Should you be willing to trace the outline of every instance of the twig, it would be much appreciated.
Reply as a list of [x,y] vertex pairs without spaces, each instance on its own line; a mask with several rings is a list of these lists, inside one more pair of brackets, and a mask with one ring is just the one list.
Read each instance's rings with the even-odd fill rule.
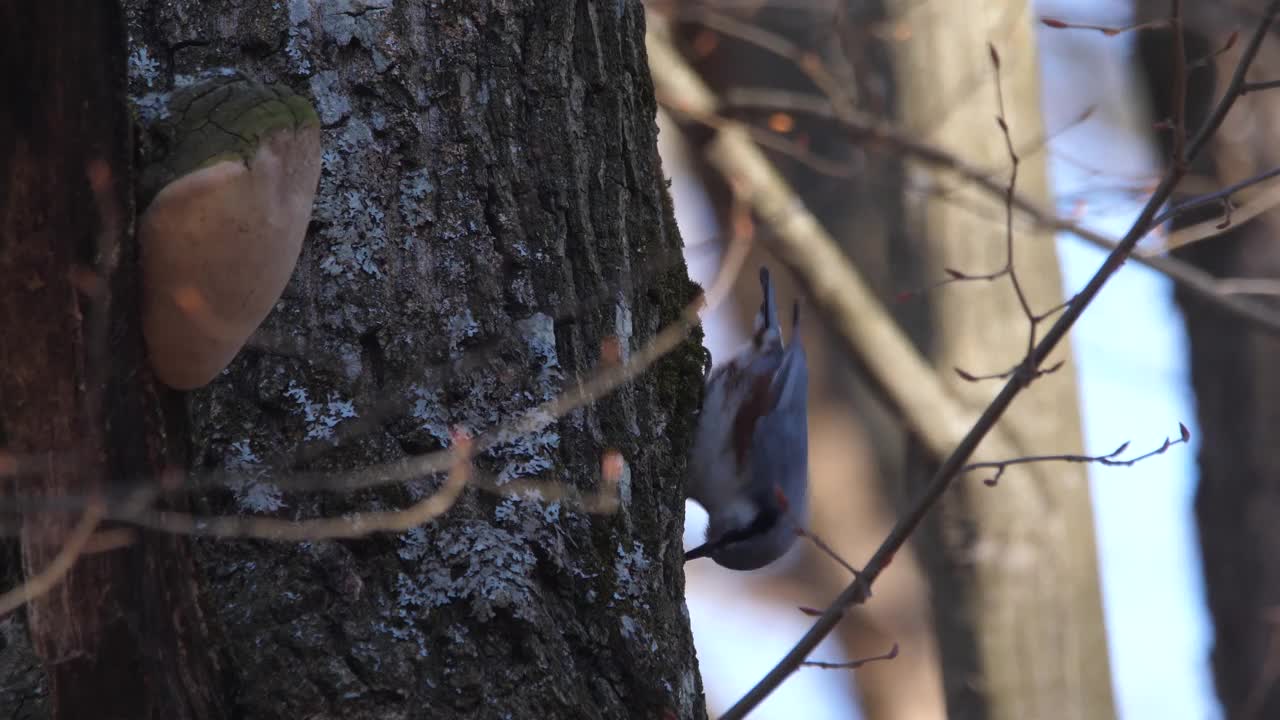
[[[450,509],[475,471],[469,458],[516,435],[533,432],[574,409],[596,400],[644,371],[683,340],[702,309],[714,308],[726,297],[750,250],[750,238],[734,235],[713,285],[685,309],[681,318],[662,330],[626,363],[604,365],[587,381],[533,410],[511,424],[483,434],[475,440],[455,433],[455,448],[368,468],[358,475],[318,473],[271,479],[275,486],[286,488],[302,485],[310,489],[337,486],[348,490],[411,479],[449,469],[449,478],[439,491],[403,510],[358,512],[345,517],[299,520],[246,516],[201,516],[173,511],[132,509],[111,516],[115,519],[162,531],[202,536],[254,538],[282,541],[360,537],[377,532],[406,530],[434,519]],[[576,503],[587,512],[609,512],[616,508],[616,488],[622,465],[621,455],[607,452],[602,462],[602,483],[598,491]],[[488,488],[501,493],[534,493],[549,499],[567,498],[574,494],[558,484],[525,481]]]
[[[729,245],[719,272],[710,287],[684,309],[679,318],[658,332],[647,345],[631,355],[626,363],[604,365],[575,387],[525,413],[521,418],[479,435],[474,442],[474,453],[478,454],[518,436],[538,431],[572,411],[596,401],[644,372],[683,341],[702,313],[718,306],[729,293],[750,250],[750,244],[735,237]],[[346,473],[295,473],[286,478],[272,478],[273,483],[285,489],[333,489],[352,490],[403,481],[448,470],[452,463],[450,451],[438,451],[369,467],[356,476]]]
[[[1261,189],[1242,205],[1238,206],[1231,205],[1229,199],[1223,200],[1227,204],[1223,216],[1183,227],[1168,235],[1157,252],[1166,252],[1220,235],[1232,228],[1240,225],[1263,213],[1280,206],[1280,183],[1271,183]],[[1278,169],[1269,173],[1280,173]],[[1224,292],[1220,287],[1219,292]]]
[[236,516],[202,517],[180,512],[152,510],[138,512],[124,519],[140,526],[173,533],[213,537],[254,538],[277,541],[357,538],[378,532],[400,532],[423,524],[440,516],[453,506],[469,479],[472,469],[473,442],[465,433],[455,432],[451,455],[453,461],[446,482],[437,492],[403,510],[362,513],[356,512],[344,517],[290,520],[276,518]]
[[[775,91],[776,102],[766,106],[811,114],[841,123],[851,142],[873,149],[891,149],[937,169],[955,173],[960,178],[992,194],[1003,196],[1004,185],[992,178],[987,170],[974,166],[946,151],[914,138],[892,126],[862,115],[840,118],[825,99],[810,95]],[[1258,303],[1244,298],[1224,296],[1217,288],[1215,277],[1178,259],[1133,253],[1131,259],[1166,276],[1202,301],[1271,335],[1280,337],[1280,314]],[[1113,251],[1119,240],[1068,219],[1059,217],[1054,211],[1019,193],[1014,196],[1013,206],[1040,227],[1074,235],[1104,250]],[[1188,239],[1184,244],[1220,233],[1220,231]],[[1237,211],[1235,222],[1242,222]]]
[[1269,81],[1262,81],[1249,83],[1245,83],[1240,94],[1246,94],[1252,92],[1260,91],[1280,87],[1280,80],[1271,80]]
[[895,642],[889,651],[883,654],[840,663],[836,663],[817,661],[806,661],[801,664],[805,667],[812,667],[824,669],[857,669],[869,663],[880,661],[885,661],[895,659],[899,653],[899,645]]
[[[849,606],[866,601],[872,583],[888,565],[952,483],[984,437],[993,429],[1025,384],[1021,372],[1008,381],[960,443],[941,465],[924,493],[897,523],[855,580],[830,605],[787,655],[755,686],[722,716],[722,720],[740,720],[792,674],[843,617]],[[1212,114],[1187,148],[1184,165],[1170,167],[1129,230],[1086,285],[1036,346],[1031,367],[1038,367],[1058,345],[1109,279],[1132,253],[1138,242],[1151,228],[1154,217],[1176,188],[1185,172],[1185,166],[1194,160],[1208,139],[1216,132],[1239,95],[1245,73],[1252,64],[1280,8],[1280,0],[1271,1],[1241,57],[1230,85]]]
[[93,535],[95,530],[104,517],[105,507],[100,503],[94,503],[89,505],[63,546],[46,568],[22,582],[14,588],[0,595],[0,618],[25,604],[47,593],[59,584],[73,565]]
[[[344,517],[295,520],[256,516],[201,516],[183,512],[146,509],[165,483],[152,482],[132,489],[124,502],[108,504],[104,512],[107,518],[177,534],[223,537],[243,537],[287,541],[340,537],[357,537],[376,532],[403,530],[429,521],[449,510],[464,487],[453,483],[459,476],[455,448],[365,468],[358,473],[295,473],[270,479],[277,488],[297,490],[351,490],[399,482],[448,470],[450,477],[441,491],[403,510],[357,512]],[[710,288],[686,308],[681,318],[664,329],[625,363],[605,363],[590,379],[511,423],[469,441],[468,458],[513,436],[534,430],[575,408],[590,403],[643,372],[684,338],[701,310],[710,311],[726,298],[752,246],[750,234],[732,235],[718,274]],[[499,485],[468,466],[466,476],[478,488],[506,496],[535,495],[546,501],[561,501],[588,513],[607,513],[616,510],[618,479],[626,463],[616,451],[607,451],[602,458],[602,482],[595,492],[584,495],[563,483],[520,480]],[[0,505],[0,512],[65,511],[79,509],[101,498],[58,497],[6,497]],[[223,471],[201,475],[195,483],[171,483],[167,489],[191,490],[236,480],[241,475]],[[26,468],[22,457],[0,451],[0,476]]]
[[836,552],[820,537],[811,531],[800,527],[797,531],[797,535],[808,540],[817,548],[855,576],[860,572],[855,567]]
[[[1014,213],[1013,204],[1016,197],[1020,158],[1014,147],[1006,114],[1000,71],[1000,58],[995,46],[988,43],[988,50],[993,70],[998,112],[996,118],[997,124],[1000,129],[1010,164],[1010,176],[1003,195],[1005,214],[1005,263],[998,271],[986,275],[972,276],[953,269],[947,269],[952,281],[958,282],[974,280],[991,281],[1001,277],[1008,277],[1022,311],[1029,323],[1026,352],[1019,364],[1004,372],[986,375],[974,375],[958,368],[954,369],[961,378],[971,382],[1010,378],[1021,366],[1025,366],[1029,361],[1036,342],[1038,325],[1053,312],[1037,314],[1033,311],[1019,279],[1014,259]],[[1054,372],[1062,366],[1063,362],[1044,368],[1034,368],[1027,381]],[[1069,301],[1056,307],[1064,307]]]
[[1173,111],[1172,126],[1173,138],[1171,156],[1171,165],[1178,166],[1184,173],[1187,160],[1185,155],[1186,133],[1187,61],[1185,47],[1185,30],[1183,22],[1181,0],[1170,0],[1170,9],[1169,24],[1173,31]]
[[[668,111],[682,119],[699,124],[711,129],[735,129],[746,133],[761,147],[781,152],[819,173],[832,175],[851,176],[853,166],[861,163],[836,163],[806,150],[802,150],[795,144],[775,132],[756,127],[717,113],[707,112],[700,104],[694,105],[670,94],[661,87],[657,87],[655,93],[661,106]],[[965,198],[958,198],[948,189],[932,183],[925,183],[918,187],[908,185],[903,191],[907,193],[916,193],[950,202],[971,212],[976,216],[987,217],[988,208],[981,207]],[[929,291],[948,282],[943,281],[917,291],[901,293],[899,298]],[[871,186],[886,185],[876,178],[865,178]],[[752,90],[765,98],[775,91]],[[1035,143],[1027,143],[1029,147],[1036,148]],[[780,104],[777,109],[786,111]],[[729,91],[735,96],[738,91]]]
[[665,107],[676,109],[682,114],[708,127],[717,129],[731,125],[741,127],[760,145],[788,156],[818,173],[835,177],[845,178],[852,177],[856,170],[855,164],[847,162],[836,162],[811,151],[777,133],[741,124],[734,120],[712,113],[701,113],[689,108],[681,108],[679,102],[673,98],[663,98],[659,92],[659,102]]
[[[468,460],[465,474],[458,466],[456,450],[446,450],[366,468],[359,473],[293,473],[270,481],[282,489],[335,489],[350,490],[403,481],[448,470],[450,480],[435,494],[404,510],[355,513],[345,517],[297,521],[266,517],[234,516],[203,517],[186,513],[144,509],[160,488],[155,482],[136,488],[123,505],[112,505],[105,509],[106,517],[151,528],[180,534],[288,540],[363,536],[373,532],[402,530],[433,520],[452,506],[469,477],[475,476]],[[701,310],[714,308],[726,297],[749,252],[751,242],[733,238],[713,285],[688,306],[677,321],[660,331],[644,348],[633,354],[626,363],[608,364],[596,370],[592,377],[515,421],[468,441],[468,458],[513,437],[537,430],[574,409],[586,405],[642,373],[685,338]],[[80,508],[92,499],[21,497],[4,500],[4,511],[61,510]],[[577,499],[575,493],[556,484],[524,481],[486,488],[503,494],[534,493],[548,499]],[[605,486],[575,503],[588,512],[607,512],[616,506],[616,480],[608,487],[611,454],[606,453]],[[194,485],[202,487],[239,478],[237,473],[219,472],[202,475]],[[19,471],[23,465],[19,456],[0,454],[0,470]]]
[[[480,435],[473,443],[474,455],[521,434],[536,431],[568,412],[593,402],[622,384],[640,375],[683,340],[701,312],[710,312],[727,297],[751,249],[750,237],[731,236],[719,272],[709,288],[686,307],[680,318],[659,332],[644,348],[632,354],[626,363],[602,365],[588,379],[514,421]],[[272,484],[284,490],[348,491],[395,483],[448,471],[452,466],[452,451],[443,450],[367,467],[358,472],[295,472],[269,478]],[[0,512],[75,511],[84,509],[94,498],[24,496],[19,495],[0,499]],[[223,485],[243,477],[239,472],[217,471],[200,474],[166,489],[189,491]],[[34,459],[0,450],[0,476],[35,472]],[[512,487],[552,496],[552,488],[547,484],[513,483],[502,486],[500,492],[512,492]],[[108,518],[120,520],[128,519],[115,503],[108,503]],[[128,491],[132,499],[132,492],[155,488],[154,481]],[[188,527],[192,523],[183,519],[180,524]],[[74,462],[74,458],[60,458],[66,462]]]
[[1223,293],[1269,295],[1275,296],[1280,295],[1280,279],[1270,278],[1227,278],[1220,281]]
[[831,74],[816,54],[795,44],[790,39],[761,27],[703,7],[688,5],[673,11],[673,16],[683,20],[693,21],[727,36],[733,37],[768,51],[788,60],[806,76],[833,104],[838,115],[845,116],[854,114],[854,105],[843,85]]
[[996,473],[982,481],[989,486],[995,486],[1008,467],[1026,464],[1051,462],[1086,463],[1094,463],[1109,466],[1132,466],[1142,461],[1164,453],[1173,446],[1189,442],[1191,437],[1188,429],[1180,422],[1179,427],[1180,434],[1177,439],[1166,438],[1160,447],[1129,459],[1121,459],[1117,457],[1128,449],[1130,442],[1126,441],[1113,451],[1106,454],[1093,456],[1076,454],[1062,454],[1027,456],[1000,461],[970,463],[961,468],[961,474],[983,469],[995,469]]
[[[109,162],[96,157],[88,162],[85,169],[87,180],[100,216],[100,230],[96,238],[96,268],[72,267],[71,284],[91,303],[85,343],[88,360],[79,410],[83,417],[95,417],[100,414],[105,377],[110,311],[112,300],[108,278],[112,277],[120,258],[119,239],[122,229],[118,202],[112,196],[114,184]],[[62,582],[84,550],[105,515],[105,503],[100,499],[92,499],[64,544],[47,567],[0,595],[0,617],[47,593]],[[7,452],[0,452],[0,478],[6,472],[15,472],[22,468],[26,459]],[[35,522],[35,516],[28,516],[24,522]]]
[[1280,175],[1280,166],[1233,184],[1213,192],[1197,196],[1183,202],[1170,207],[1152,222],[1156,225],[1161,225],[1173,218],[1194,209],[1217,202],[1230,200],[1231,196],[1243,190],[1262,183]]
[[1041,17],[1040,22],[1046,26],[1055,29],[1073,29],[1097,31],[1107,36],[1112,37],[1126,33],[1140,30],[1157,29],[1167,26],[1167,21],[1163,19],[1152,20],[1133,24],[1126,26],[1110,26],[1095,24],[1072,23],[1051,17]]

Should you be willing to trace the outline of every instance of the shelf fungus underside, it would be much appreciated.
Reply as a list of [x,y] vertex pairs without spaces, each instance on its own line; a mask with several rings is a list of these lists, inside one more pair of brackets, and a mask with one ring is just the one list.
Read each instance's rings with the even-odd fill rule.
[[283,85],[265,85],[231,73],[187,85],[160,99],[159,116],[149,129],[150,158],[140,180],[140,204],[146,204],[138,226],[144,286],[143,329],[151,363],[159,380],[181,391],[206,385],[229,364],[277,302],[295,267],[307,229],[321,170],[320,123],[312,105]]

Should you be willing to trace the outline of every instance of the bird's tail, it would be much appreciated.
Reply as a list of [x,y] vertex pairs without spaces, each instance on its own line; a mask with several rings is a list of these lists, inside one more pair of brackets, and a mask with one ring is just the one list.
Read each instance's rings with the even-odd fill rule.
[[755,340],[757,345],[761,345],[775,337],[780,343],[781,337],[781,331],[777,313],[777,308],[775,296],[768,269],[762,266],[759,274],[762,291],[762,299],[760,309],[756,319]]

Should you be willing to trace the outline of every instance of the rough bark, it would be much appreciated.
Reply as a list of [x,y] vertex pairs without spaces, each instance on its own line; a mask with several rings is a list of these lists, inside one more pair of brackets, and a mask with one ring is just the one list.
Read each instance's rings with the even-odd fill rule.
[[[1188,335],[1191,378],[1199,426],[1198,485],[1194,508],[1200,537],[1207,602],[1215,635],[1211,661],[1216,689],[1227,719],[1280,717],[1280,676],[1276,669],[1280,640],[1274,610],[1280,602],[1280,571],[1274,561],[1280,542],[1275,510],[1280,501],[1280,455],[1274,440],[1280,429],[1280,378],[1275,371],[1280,342],[1222,313],[1192,295],[1178,290],[1174,295],[1183,312]],[[1244,96],[1193,170],[1201,182],[1185,187],[1189,194],[1225,186],[1280,165],[1274,121],[1280,100],[1273,90]],[[1220,278],[1280,278],[1280,243],[1276,239],[1278,216],[1274,210],[1179,252],[1180,257]],[[1188,3],[1187,57],[1201,59],[1225,44],[1230,33],[1250,29],[1263,3],[1247,2],[1225,8]],[[1173,80],[1173,47],[1167,31],[1142,35],[1135,58],[1148,81],[1149,100],[1154,118],[1170,117]],[[1189,74],[1188,123],[1193,130],[1208,111],[1215,87],[1222,87],[1239,60],[1238,48],[1213,57],[1212,69]],[[1271,80],[1280,68],[1280,52],[1274,30],[1248,79]],[[1177,219],[1173,229],[1218,217],[1222,207],[1217,205]],[[1139,2],[1139,17],[1160,17],[1168,15],[1168,2]],[[1155,135],[1168,158],[1168,135]],[[1236,196],[1237,203],[1248,202],[1251,191]]]
[[[686,55],[728,105],[725,114],[763,128],[774,111],[731,107],[738,91],[767,88],[803,93],[819,92],[794,61],[724,30],[717,21],[724,18],[783,37],[797,48],[814,53],[841,81],[850,102],[862,113],[891,119],[896,101],[888,49],[878,30],[886,23],[884,2],[840,0],[841,11],[798,11],[761,4],[736,11],[709,3],[674,3],[672,7]],[[853,563],[866,559],[885,534],[893,516],[884,494],[898,492],[906,443],[905,432],[846,359],[838,354],[820,321],[805,323],[805,341],[812,367],[810,397],[810,484],[814,499],[809,527]],[[903,184],[901,159],[876,149],[851,145],[845,132],[831,122],[794,113],[794,127],[782,135],[831,165],[845,167],[846,175],[826,174],[785,152],[765,151],[882,298],[925,283],[919,245],[911,242],[901,221]],[[927,596],[911,550],[900,555],[870,604],[855,609],[837,631],[849,658],[882,654],[896,641],[903,652],[893,663],[873,663],[850,675],[850,691],[865,716],[876,720],[938,716],[943,712],[939,671]],[[782,605],[818,605],[837,594],[849,581],[847,570],[805,545],[804,562],[792,565],[789,574],[755,580]],[[929,318],[923,303],[893,304],[895,316],[921,345],[927,344]],[[702,174],[727,228],[731,197],[726,181],[708,168]],[[749,328],[757,306],[758,287],[748,272],[739,295],[742,327]],[[779,305],[789,307],[791,292],[784,277]],[[706,135],[698,126],[688,126],[693,139]]]
[[[446,446],[453,425],[480,432],[507,422],[590,373],[614,337],[628,356],[693,299],[656,152],[655,108],[643,47],[643,12],[639,2],[552,2],[368,3],[355,0],[218,2],[127,0],[131,95],[141,100],[211,66],[233,66],[262,81],[284,81],[315,100],[324,128],[324,168],[310,232],[293,279],[255,341],[213,384],[186,397],[193,468],[232,471],[241,479],[196,501],[199,511],[299,518],[399,507],[434,491],[439,477],[353,493],[283,492],[277,484],[293,470],[349,471]],[[514,436],[476,459],[480,471],[505,479],[534,478],[595,490],[604,451],[616,448],[627,460],[617,513],[592,516],[570,504],[469,490],[444,519],[401,535],[283,544],[208,539],[194,542],[228,674],[224,697],[238,718],[703,717],[701,689],[684,606],[681,563],[682,481],[693,412],[700,398],[702,352],[694,338],[641,379],[536,433]]]
[[[1009,469],[996,488],[987,488],[975,477],[959,480],[920,540],[931,577],[950,717],[957,718],[1104,718],[1114,716],[1086,468],[1078,465],[1041,464]],[[1050,199],[1043,153],[1029,153],[1043,135],[1031,3],[917,3],[906,0],[890,4],[901,12],[897,22],[912,31],[896,57],[903,123],[922,137],[957,154],[969,163],[1005,174],[1011,168],[1004,137],[992,117],[999,112],[988,41],[1000,55],[1005,108],[1014,147],[1023,152],[1017,189],[1045,203]],[[1007,370],[1026,356],[1029,324],[1007,279],[994,282],[955,284],[930,293],[935,329],[933,359],[956,393],[978,412],[998,389],[998,383],[964,381],[952,368],[978,375]],[[1006,260],[1005,211],[1001,203],[954,179],[940,178],[935,194],[911,194],[912,232],[920,232],[929,249],[932,278],[943,278],[948,268],[975,275],[999,270]],[[1017,442],[1020,455],[1080,452],[1082,440],[1070,355],[1060,350],[1055,359],[1067,362],[1059,371],[1036,380],[1007,415],[1003,427]],[[1035,313],[1045,311],[1063,300],[1052,235],[1018,226],[1014,246],[1016,269]],[[911,481],[929,477],[927,472],[916,472]]]

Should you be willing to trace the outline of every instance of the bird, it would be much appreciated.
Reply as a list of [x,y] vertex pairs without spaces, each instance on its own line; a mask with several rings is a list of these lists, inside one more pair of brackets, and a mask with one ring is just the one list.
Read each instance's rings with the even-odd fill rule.
[[781,557],[791,547],[806,522],[808,506],[807,359],[799,337],[800,305],[794,303],[791,342],[784,344],[768,267],[760,268],[762,298],[751,341],[730,360],[711,369],[706,378],[703,402],[696,425],[685,494],[708,511],[709,521],[705,543],[685,553],[686,561],[708,556],[722,567],[743,571],[762,568]]

